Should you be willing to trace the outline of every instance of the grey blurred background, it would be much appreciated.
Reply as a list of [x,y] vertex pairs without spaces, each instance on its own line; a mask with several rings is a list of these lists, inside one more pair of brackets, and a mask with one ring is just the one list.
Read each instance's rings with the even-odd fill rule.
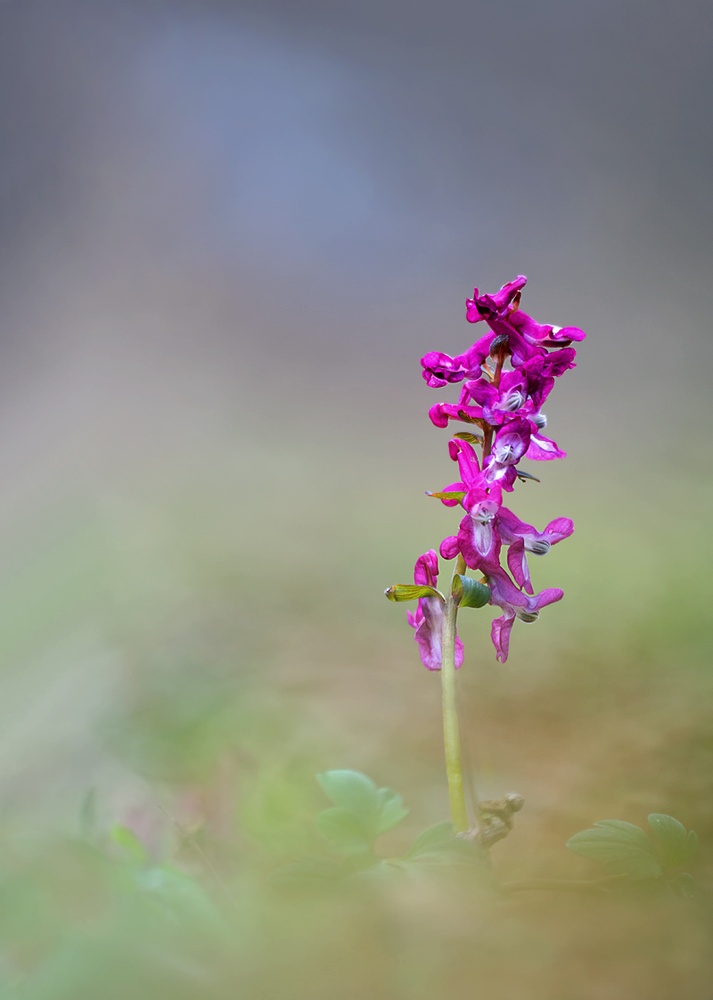
[[[434,695],[399,611],[382,600],[383,587],[409,578],[415,557],[454,529],[446,515],[422,497],[451,479],[444,434],[429,426],[426,409],[440,397],[421,382],[418,360],[426,350],[462,351],[475,333],[464,321],[464,300],[475,285],[492,291],[521,271],[530,277],[523,306],[542,322],[582,326],[590,336],[548,406],[551,434],[571,455],[518,493],[517,511],[539,523],[562,514],[574,516],[579,532],[538,571],[537,585],[563,585],[567,599],[528,633],[516,634],[506,680],[495,680],[486,628],[470,639],[496,687],[597,640],[599,655],[631,646],[630,629],[653,630],[645,659],[668,649],[703,664],[690,629],[709,623],[711,158],[711,13],[704,2],[408,2],[100,2],[11,0],[0,7],[0,296],[1,639],[0,797],[9,808],[72,808],[87,783],[115,767],[117,749],[147,770],[140,720],[198,685],[211,719],[217,703],[240,701],[243,680],[265,711],[290,710],[337,755],[350,750],[367,762],[391,752],[376,734],[395,717],[410,726],[405,688],[438,734]],[[666,613],[675,635],[667,647],[657,640]]]
[[[363,901],[274,898],[265,883],[278,865],[326,849],[313,818],[326,804],[313,775],[331,768],[358,768],[403,794],[411,814],[378,850],[399,857],[422,829],[447,817],[438,677],[423,670],[402,608],[384,600],[384,587],[410,580],[415,558],[454,530],[458,515],[423,496],[453,480],[444,433],[429,425],[427,408],[455,394],[427,389],[418,360],[428,350],[461,353],[479,331],[465,323],[464,298],[526,273],[524,308],[540,321],[586,329],[577,362],[548,400],[549,431],[569,458],[531,468],[543,482],[519,484],[508,506],[540,528],[557,515],[575,519],[576,534],[532,567],[534,587],[562,586],[566,596],[534,625],[515,624],[508,664],[496,664],[489,638],[490,608],[458,620],[467,655],[461,678],[462,729],[482,797],[519,791],[527,802],[513,833],[492,852],[497,879],[595,878],[600,872],[563,848],[569,836],[606,816],[645,826],[648,812],[672,813],[701,836],[694,875],[705,888],[713,877],[713,719],[710,442],[711,6],[701,0],[555,0],[327,2],[323,0],[6,0],[0,3],[0,889],[0,992],[33,1000],[159,996],[269,996],[429,998],[458,992],[552,1000],[709,996],[711,928],[697,899],[529,894],[492,903],[463,884],[395,881]],[[157,910],[150,882],[172,877],[186,908]],[[140,838],[127,869],[117,822]],[[224,911],[218,925],[206,911],[199,885]]]

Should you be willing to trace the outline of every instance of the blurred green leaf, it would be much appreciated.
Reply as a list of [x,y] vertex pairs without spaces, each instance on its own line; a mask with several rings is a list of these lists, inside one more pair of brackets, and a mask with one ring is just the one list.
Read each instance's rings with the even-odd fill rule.
[[676,819],[670,815],[653,813],[648,816],[648,823],[655,842],[658,846],[664,868],[675,867],[685,864],[694,856],[698,848],[698,838],[694,831],[688,832],[684,826]]
[[607,820],[595,823],[594,828],[579,832],[569,839],[566,846],[578,855],[601,861],[615,874],[625,874],[635,879],[657,878],[662,874],[662,867],[656,855],[653,844],[640,828],[625,821]]
[[342,769],[328,771],[317,775],[317,780],[324,792],[333,804],[347,810],[354,816],[371,821],[376,815],[378,811],[377,785],[364,774],[352,770]]
[[451,822],[446,821],[430,827],[420,833],[414,842],[407,856],[408,860],[440,865],[455,864],[465,864],[482,865],[487,864],[487,856],[477,844],[464,838],[455,836]]
[[453,827],[450,821],[443,822],[429,827],[420,833],[414,842],[408,854],[408,858],[413,858],[436,851],[450,850],[456,839],[453,832]]
[[188,917],[192,920],[218,924],[223,924],[223,918],[220,911],[203,885],[195,878],[168,865],[162,865],[145,869],[138,874],[137,879],[140,886],[159,901],[174,917]]
[[345,808],[335,807],[322,812],[317,818],[317,823],[321,832],[329,841],[334,850],[342,854],[354,854],[371,851],[373,832],[367,827],[351,812]]
[[377,789],[377,807],[378,811],[377,828],[377,833],[384,833],[396,826],[408,815],[409,809],[404,806],[402,796],[391,789],[386,787]]
[[318,824],[321,831],[341,853],[351,853],[370,849],[376,837],[397,825],[408,813],[401,796],[390,788],[378,788],[372,780],[360,772],[349,770],[334,770],[317,775],[318,782],[335,807],[320,814]]
[[123,850],[128,859],[139,864],[145,864],[147,860],[147,852],[144,845],[134,832],[125,826],[118,824],[111,828],[109,835],[112,841]]
[[683,872],[676,875],[669,883],[674,892],[682,896],[689,897],[694,897],[696,894],[696,885],[692,876],[688,873]]

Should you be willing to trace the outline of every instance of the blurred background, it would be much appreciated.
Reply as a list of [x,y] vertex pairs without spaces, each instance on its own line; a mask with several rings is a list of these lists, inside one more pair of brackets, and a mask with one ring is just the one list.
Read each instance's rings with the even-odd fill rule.
[[[313,814],[325,805],[313,773],[335,767],[357,767],[402,793],[412,812],[390,847],[397,853],[419,829],[446,817],[438,679],[423,669],[402,609],[383,600],[385,586],[410,580],[416,557],[455,529],[454,513],[423,497],[453,479],[444,433],[429,425],[427,408],[454,395],[427,389],[417,362],[427,350],[461,353],[475,336],[463,317],[465,297],[527,273],[523,307],[539,321],[586,329],[577,364],[548,400],[549,431],[569,458],[533,469],[543,482],[519,485],[511,506],[539,528],[556,515],[575,519],[576,535],[532,567],[535,587],[562,586],[566,597],[530,629],[516,624],[508,665],[497,665],[489,640],[490,608],[460,625],[468,656],[461,681],[468,744],[484,796],[518,790],[527,801],[513,834],[492,852],[502,877],[587,877],[587,864],[562,848],[570,834],[606,817],[644,824],[648,812],[669,812],[700,833],[702,881],[713,863],[711,616],[710,281],[711,267],[710,8],[700,0],[427,2],[295,0],[8,0],[0,6],[0,295],[3,303],[0,348],[0,830],[4,844],[3,997],[62,997],[147,995],[224,996],[425,996],[468,988],[510,997],[707,997],[706,908],[531,899],[493,914],[441,890],[313,905],[275,902],[260,880],[276,866],[317,848]],[[179,930],[142,911],[96,846],[116,825],[133,831],[153,863],[170,863],[228,898],[228,928],[207,932],[199,900]]]

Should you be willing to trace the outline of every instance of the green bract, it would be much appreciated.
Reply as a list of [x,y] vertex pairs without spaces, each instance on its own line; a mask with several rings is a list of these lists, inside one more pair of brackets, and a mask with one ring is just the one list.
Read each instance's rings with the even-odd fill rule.
[[390,600],[396,602],[400,602],[423,598],[436,597],[443,603],[445,600],[438,590],[430,586],[410,584],[406,585],[401,585],[397,584],[390,587],[384,591],[386,597]]
[[491,597],[491,592],[488,586],[464,575],[456,574],[453,580],[451,592],[456,603],[459,607],[482,608],[488,603]]

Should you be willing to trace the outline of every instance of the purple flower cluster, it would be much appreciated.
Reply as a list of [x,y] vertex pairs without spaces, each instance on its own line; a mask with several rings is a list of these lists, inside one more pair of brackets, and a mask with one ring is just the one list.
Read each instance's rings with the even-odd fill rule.
[[[491,635],[498,661],[506,662],[514,618],[529,622],[537,619],[540,609],[563,598],[563,591],[553,587],[535,594],[530,577],[527,555],[543,555],[575,530],[572,520],[562,517],[554,519],[540,533],[503,505],[503,493],[512,493],[516,479],[529,477],[516,467],[522,458],[543,462],[566,456],[554,441],[542,434],[547,422],[541,410],[558,377],[575,365],[575,351],[570,344],[585,339],[585,332],[572,326],[563,328],[540,324],[520,309],[521,292],[527,279],[520,275],[493,295],[479,294],[478,288],[466,302],[466,319],[472,323],[484,322],[489,330],[464,353],[454,357],[435,351],[422,357],[423,379],[434,389],[462,382],[458,403],[436,403],[428,413],[435,426],[445,428],[454,420],[471,428],[455,434],[449,443],[450,458],[458,465],[459,479],[434,495],[449,507],[460,505],[464,511],[457,534],[443,539],[439,554],[448,561],[460,556],[468,568],[481,572],[491,592],[490,603],[502,609],[502,615],[493,621]],[[440,669],[440,636],[442,609],[437,597],[419,599],[419,609],[407,619],[415,629],[423,664],[430,669]],[[435,587],[438,571],[437,554],[432,550],[418,558],[414,582]],[[507,571],[501,563],[502,549],[507,548]],[[462,645],[458,639],[457,663],[462,662]],[[480,459],[474,446],[481,446]]]

